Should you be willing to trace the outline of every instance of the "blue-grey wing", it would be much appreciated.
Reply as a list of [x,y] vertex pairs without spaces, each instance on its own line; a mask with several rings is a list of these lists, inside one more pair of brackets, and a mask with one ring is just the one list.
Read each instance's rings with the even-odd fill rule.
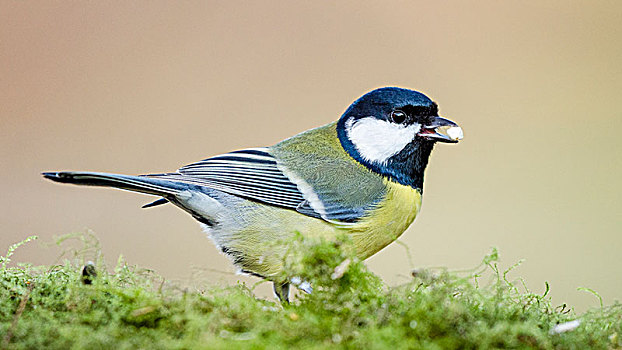
[[278,159],[279,165],[290,179],[297,184],[307,201],[300,204],[297,210],[302,213],[317,212],[323,218],[329,221],[337,221],[345,223],[355,222],[369,213],[379,205],[386,198],[387,190],[385,179],[381,176],[370,171],[347,154],[341,145],[337,134],[335,122],[321,127],[312,129],[278,143],[270,148],[270,153]]
[[[267,204],[294,210],[303,207],[306,200],[296,184],[291,181],[277,166],[277,160],[270,154],[266,148],[251,148],[216,156],[184,166],[174,173],[156,174],[150,174],[144,176],[160,178],[213,188],[226,193]],[[320,213],[305,208],[301,213],[312,217],[321,218]]]
[[[247,199],[296,211],[311,217],[332,221],[348,223],[353,222],[364,216],[368,205],[350,205],[352,202],[344,202],[337,198],[345,193],[334,193],[329,190],[331,186],[320,185],[310,180],[307,176],[301,177],[296,171],[292,171],[272,154],[268,148],[250,148],[212,157],[183,167],[174,173],[144,175],[151,177],[155,177],[203,186],[211,188]],[[316,170],[321,172],[334,167],[331,160]],[[318,162],[317,158],[311,165]]]

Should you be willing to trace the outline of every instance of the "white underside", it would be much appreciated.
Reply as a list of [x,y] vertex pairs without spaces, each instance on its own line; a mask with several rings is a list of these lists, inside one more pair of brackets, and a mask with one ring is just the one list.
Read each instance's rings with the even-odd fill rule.
[[[215,199],[203,193],[191,191],[185,191],[180,193],[177,198],[182,206],[190,209],[203,217],[217,222],[221,222],[226,211],[226,208],[219,202]],[[214,228],[202,223],[201,226],[209,238],[213,241],[216,246],[220,249],[224,242],[222,242],[223,237],[221,237],[215,232]]]

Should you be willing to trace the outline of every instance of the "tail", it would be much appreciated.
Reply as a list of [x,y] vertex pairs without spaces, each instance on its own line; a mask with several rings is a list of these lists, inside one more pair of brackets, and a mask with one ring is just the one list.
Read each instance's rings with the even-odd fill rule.
[[183,183],[146,177],[92,172],[77,172],[67,171],[65,172],[45,172],[41,174],[46,178],[56,182],[90,186],[112,187],[142,193],[161,196],[165,198],[170,198],[175,196],[182,191],[187,190],[189,185]]

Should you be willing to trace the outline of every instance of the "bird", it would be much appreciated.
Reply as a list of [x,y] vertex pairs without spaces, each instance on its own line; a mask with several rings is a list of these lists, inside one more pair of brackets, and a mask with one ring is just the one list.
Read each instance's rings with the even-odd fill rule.
[[[80,185],[111,187],[157,196],[157,200],[142,207],[147,208],[170,203],[184,210],[197,220],[218,248],[229,257],[240,272],[257,276],[272,282],[275,294],[283,302],[289,302],[289,291],[292,280],[283,280],[283,259],[287,251],[286,241],[297,234],[307,237],[333,237],[343,233],[351,240],[356,258],[366,259],[396,240],[411,224],[419,213],[422,202],[424,174],[432,150],[437,142],[456,143],[463,139],[463,131],[455,122],[439,116],[437,104],[421,92],[399,87],[383,87],[369,91],[354,101],[336,121],[298,134],[268,147],[247,148],[215,156],[184,166],[173,172],[133,176],[98,172],[76,171],[42,172],[43,177],[56,182]],[[294,285],[306,292],[312,289],[299,283]]]

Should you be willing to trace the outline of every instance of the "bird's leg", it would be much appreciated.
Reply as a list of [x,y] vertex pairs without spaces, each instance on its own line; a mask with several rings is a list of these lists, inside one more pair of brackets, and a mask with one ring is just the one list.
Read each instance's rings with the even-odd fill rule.
[[290,284],[289,282],[281,283],[277,282],[273,282],[273,284],[274,292],[281,302],[288,303],[289,303],[289,292]]

